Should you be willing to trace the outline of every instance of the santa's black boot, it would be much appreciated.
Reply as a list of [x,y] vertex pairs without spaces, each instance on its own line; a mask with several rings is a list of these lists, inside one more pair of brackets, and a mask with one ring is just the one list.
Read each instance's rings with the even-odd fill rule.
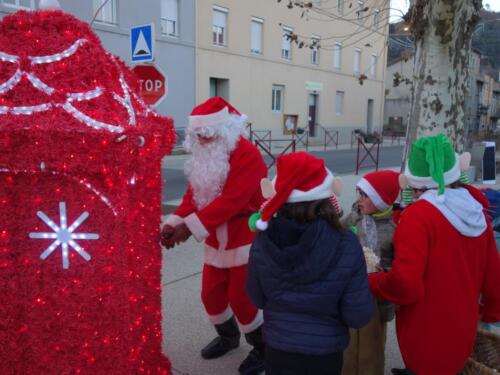
[[247,343],[254,347],[253,348],[245,359],[241,364],[238,369],[241,375],[258,375],[264,371],[264,364],[265,344],[263,340],[262,333],[262,325],[260,327],[251,332],[245,334],[245,336]]
[[205,347],[201,351],[201,356],[206,359],[214,359],[220,357],[230,351],[238,347],[241,334],[238,328],[234,315],[232,318],[225,322],[221,324],[214,326],[219,336],[213,340]]

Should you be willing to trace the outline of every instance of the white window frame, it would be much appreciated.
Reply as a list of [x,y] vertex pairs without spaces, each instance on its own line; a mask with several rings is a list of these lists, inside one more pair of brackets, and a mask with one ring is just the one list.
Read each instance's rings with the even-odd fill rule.
[[[285,34],[288,33],[293,33],[293,28],[285,26],[282,29],[281,58],[287,60],[291,60],[292,58],[292,43],[291,39],[286,40]],[[288,49],[285,48],[286,45],[288,45]]]
[[374,9],[373,14],[373,26],[376,31],[379,27],[380,19],[380,13],[379,9]]
[[337,90],[336,93],[335,100],[336,100],[335,104],[335,108],[336,116],[341,116],[345,113],[344,112],[345,92],[343,91]]
[[[118,25],[117,9],[117,5],[116,0],[109,0],[103,8],[99,12],[96,16],[95,22],[102,24],[111,25]],[[93,0],[93,9],[94,15],[105,0]],[[102,12],[109,6],[111,7],[111,20],[108,19],[108,15]]]
[[20,1],[22,0],[14,0],[15,3],[14,4],[5,2],[5,0],[2,0],[1,2],[3,6],[15,9],[35,9],[35,2],[34,0],[30,0],[30,5],[27,7],[20,4]]
[[[169,0],[161,0],[161,30],[162,34],[172,37],[179,37],[179,12],[180,0],[174,0],[176,4],[176,13],[173,18],[172,15],[167,15],[167,18],[164,17],[164,11],[163,7],[166,6],[165,2]],[[169,32],[169,26],[173,26],[173,32]]]
[[[311,64],[315,65],[319,65],[319,57],[320,59],[319,52],[319,48],[317,47],[312,47],[311,50]],[[316,46],[318,46],[321,38],[317,35],[312,35],[312,40],[313,42],[316,41]]]
[[[361,50],[360,48],[356,48],[354,49],[353,64],[353,73],[355,76],[359,76],[361,72]],[[359,56],[359,58],[357,61],[356,56]]]
[[[263,37],[264,19],[257,17],[252,17],[251,20],[251,31],[250,29],[251,37],[251,45],[250,47],[251,53],[258,54],[260,55],[263,54]],[[253,28],[254,24],[260,24],[260,36],[259,45],[260,49],[258,50],[254,48],[253,41],[254,41],[253,36],[254,38],[253,32]]]
[[371,56],[370,67],[370,76],[375,79],[377,75],[377,69],[378,57],[374,52]]
[[[272,112],[277,113],[283,113],[284,99],[285,86],[283,85],[273,84],[272,87],[272,106],[271,108]],[[276,99],[276,92],[280,92],[279,103]]]
[[[342,66],[342,43],[339,42],[335,42],[333,53],[333,66],[336,70],[340,71]],[[338,53],[338,67],[337,64],[337,57],[336,59]]]
[[[227,37],[228,17],[229,9],[214,5],[212,9],[212,44],[216,46],[223,47],[227,47]],[[224,27],[218,26],[215,25],[214,20],[215,16],[216,12],[225,14],[225,23]],[[222,35],[222,44],[220,41],[220,35]]]

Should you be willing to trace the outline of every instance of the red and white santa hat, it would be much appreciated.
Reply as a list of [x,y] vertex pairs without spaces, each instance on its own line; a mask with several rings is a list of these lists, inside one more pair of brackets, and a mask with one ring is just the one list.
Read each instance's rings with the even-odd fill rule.
[[387,209],[396,201],[400,192],[399,177],[400,174],[394,171],[386,170],[367,173],[357,184],[357,188],[363,191],[371,200],[377,209],[384,212]]
[[229,123],[236,120],[242,123],[246,122],[247,116],[243,115],[224,99],[220,97],[213,97],[200,104],[193,109],[189,118],[188,129],[193,130],[204,128],[216,128],[222,124]]
[[292,203],[312,201],[330,198],[334,195],[335,186],[335,182],[339,182],[337,192],[339,194],[341,183],[339,179],[335,179],[333,175],[325,166],[324,161],[305,152],[296,152],[280,156],[277,160],[277,173],[273,183],[274,194],[264,207],[260,218],[256,223],[256,228],[262,231],[268,228],[268,222],[284,203]]

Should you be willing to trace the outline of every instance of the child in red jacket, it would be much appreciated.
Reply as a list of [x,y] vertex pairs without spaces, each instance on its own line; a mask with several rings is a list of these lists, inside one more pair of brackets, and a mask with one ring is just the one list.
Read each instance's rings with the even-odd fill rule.
[[[486,199],[480,192],[470,186],[466,188],[458,182],[461,168],[465,170],[471,157],[459,157],[453,150],[447,137],[441,134],[433,137],[420,138],[413,145],[404,177],[400,179],[402,186],[407,182],[413,189],[418,199],[403,212],[394,237],[395,259],[389,272],[369,274],[370,287],[376,296],[400,305],[396,315],[396,325],[398,340],[404,361],[408,369],[417,374],[434,375],[454,375],[460,372],[472,351],[478,319],[484,322],[500,321],[500,260],[492,230],[484,214]],[[480,308],[480,294],[483,302]]]

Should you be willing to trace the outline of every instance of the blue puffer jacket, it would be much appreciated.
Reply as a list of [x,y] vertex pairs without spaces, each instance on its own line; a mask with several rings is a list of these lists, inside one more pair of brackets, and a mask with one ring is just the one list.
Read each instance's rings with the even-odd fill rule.
[[340,233],[321,218],[311,223],[300,224],[292,220],[278,217],[272,220],[267,231],[259,233],[253,243],[250,253],[247,278],[247,291],[253,303],[264,311],[264,338],[267,344],[275,349],[306,354],[318,355],[344,351],[349,343],[348,327],[359,328],[369,323],[373,313],[373,299],[369,289],[364,256],[357,237],[348,230]]

